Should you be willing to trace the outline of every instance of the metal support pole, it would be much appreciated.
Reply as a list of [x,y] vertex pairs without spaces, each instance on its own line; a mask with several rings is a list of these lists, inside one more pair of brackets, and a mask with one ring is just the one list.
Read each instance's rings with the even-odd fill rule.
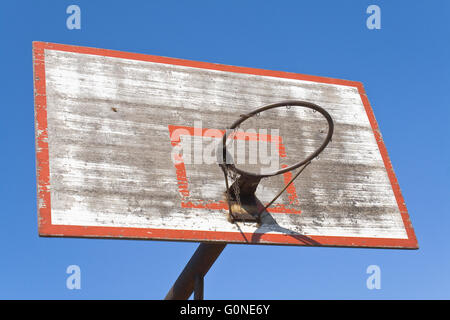
[[191,295],[195,288],[196,290],[195,297],[199,297],[203,298],[203,279],[204,277],[225,247],[225,244],[201,243],[167,294],[164,300],[187,300]]
[[195,279],[194,288],[194,300],[203,300],[204,298],[204,277],[200,275],[196,275]]

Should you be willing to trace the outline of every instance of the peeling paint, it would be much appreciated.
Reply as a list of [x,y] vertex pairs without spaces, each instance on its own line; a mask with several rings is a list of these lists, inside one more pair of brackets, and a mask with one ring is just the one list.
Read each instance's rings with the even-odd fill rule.
[[[361,84],[349,81],[246,68],[225,66],[105,50],[41,43],[34,43],[36,137],[40,235],[105,237],[244,242],[276,244],[395,247],[416,248],[417,244],[402,196],[371,108]],[[193,126],[195,121],[201,120],[206,128],[224,129],[240,115],[263,105],[286,99],[308,100],[324,107],[335,120],[335,134],[329,147],[305,171],[292,187],[275,205],[266,220],[268,226],[244,225],[239,227],[227,222],[223,175],[217,165],[186,164],[183,177],[189,185],[180,183],[180,173],[171,161],[172,144],[167,131],[168,125]],[[279,129],[283,142],[280,154],[284,161],[295,161],[311,152],[322,139],[323,131],[316,115],[302,111],[291,110],[267,116],[266,126]],[[281,175],[264,182],[257,196],[266,201],[284,186],[285,180]],[[302,214],[285,214],[285,206],[297,206]]]

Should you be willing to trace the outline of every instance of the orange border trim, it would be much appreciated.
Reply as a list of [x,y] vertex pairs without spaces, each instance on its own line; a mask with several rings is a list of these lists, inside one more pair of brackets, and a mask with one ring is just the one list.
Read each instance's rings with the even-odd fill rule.
[[[324,246],[390,248],[418,249],[418,244],[399,185],[382,138],[372,109],[365,93],[362,83],[354,81],[284,72],[225,65],[172,58],[102,49],[76,46],[43,42],[33,42],[34,85],[36,154],[37,164],[38,223],[40,236],[88,237],[93,238],[117,238],[192,241],[208,241],[238,243],[259,244]],[[408,238],[404,239],[351,237],[290,235],[228,232],[182,230],[137,228],[55,225],[51,223],[50,175],[48,144],[46,88],[45,71],[45,50],[54,50],[151,62],[238,73],[293,79],[348,86],[357,88],[360,95],[371,125],[398,204]]]

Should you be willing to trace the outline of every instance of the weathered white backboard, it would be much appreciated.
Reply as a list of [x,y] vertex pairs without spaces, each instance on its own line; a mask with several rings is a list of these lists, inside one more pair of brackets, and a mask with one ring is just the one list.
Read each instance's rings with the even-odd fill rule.
[[[418,246],[403,198],[372,110],[361,83],[357,82],[282,72],[255,69],[99,49],[40,42],[33,42],[34,68],[39,234],[45,236],[120,238],[265,244],[401,248],[414,248]],[[266,104],[288,99],[309,101],[325,108],[334,119],[335,129],[332,142],[269,210],[269,217],[260,227],[253,223],[232,224],[227,219],[227,206],[223,173],[217,164],[197,159],[195,148],[207,148],[215,138],[210,133],[225,129],[240,116]],[[277,155],[281,166],[303,159],[323,140],[323,132],[318,126],[320,117],[297,110],[283,110],[272,113],[270,129],[276,129],[284,150]],[[258,188],[258,198],[267,202],[289,181],[289,173],[264,180]],[[192,146],[193,158],[188,159],[187,149]],[[173,150],[182,147],[183,157]]]

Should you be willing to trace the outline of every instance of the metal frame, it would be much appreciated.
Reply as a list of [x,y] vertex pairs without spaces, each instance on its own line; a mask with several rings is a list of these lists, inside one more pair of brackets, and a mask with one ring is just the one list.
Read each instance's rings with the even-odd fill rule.
[[204,292],[204,277],[223,250],[227,244],[201,243],[171,288],[166,295],[165,300],[187,300],[194,291],[194,300],[203,300]]
[[[259,216],[265,210],[275,201],[311,162],[316,157],[322,152],[331,140],[333,134],[334,126],[333,120],[327,111],[321,107],[315,104],[303,101],[290,100],[264,106],[245,115],[241,115],[240,119],[233,123],[229,129],[235,129],[243,122],[249,118],[267,110],[287,106],[299,106],[309,108],[317,111],[325,117],[328,123],[328,134],[319,148],[305,159],[289,167],[263,175],[259,175],[236,168],[233,163],[233,169],[241,175],[241,182],[244,195],[252,199],[256,199],[254,193],[261,178],[270,177],[294,170],[304,165],[303,167],[264,209],[258,211],[255,217],[255,221],[260,222]],[[194,300],[203,300],[204,296],[204,277],[227,244],[221,244],[201,243],[167,294],[164,300],[187,300],[194,291]],[[224,172],[229,204],[229,213],[233,223],[236,218],[231,209],[230,196],[230,189],[226,172],[227,168],[231,164],[219,164]],[[226,141],[230,132],[227,130],[219,147],[218,152],[222,147],[223,161],[225,161],[227,153],[226,146]],[[239,181],[234,182],[239,184]]]
[[[332,118],[326,110],[316,104],[310,102],[297,100],[288,100],[263,106],[245,115],[241,115],[239,119],[233,123],[225,133],[222,140],[222,144],[220,144],[218,149],[222,148],[222,166],[233,166],[233,170],[244,176],[258,178],[265,178],[285,173],[296,169],[309,162],[320,154],[326,147],[331,140],[334,129],[334,123]],[[227,140],[232,130],[236,129],[241,124],[248,119],[259,114],[260,113],[272,109],[283,107],[293,107],[291,106],[308,108],[316,111],[323,115],[328,124],[328,132],[322,144],[312,153],[305,159],[285,168],[264,174],[258,174],[251,172],[245,171],[236,167],[234,164],[227,164],[226,161],[227,154],[226,145]]]
[[[272,205],[275,201],[311,162],[315,158],[322,152],[331,141],[334,130],[334,123],[330,114],[323,108],[311,102],[296,100],[288,100],[263,106],[247,114],[241,115],[239,119],[232,124],[226,131],[217,149],[217,154],[223,156],[218,158],[219,164],[224,174],[228,207],[228,220],[233,223],[237,221],[249,221],[261,224],[261,214]],[[306,158],[288,167],[264,174],[259,174],[239,169],[235,165],[227,150],[227,140],[232,132],[238,128],[242,123],[253,116],[257,116],[262,112],[272,109],[283,107],[293,107],[291,106],[308,108],[319,112],[327,120],[328,126],[328,132],[322,144],[312,153]],[[255,192],[261,179],[278,175],[297,169],[302,166],[303,167],[270,202],[270,203],[263,208],[256,208],[259,201],[255,196]],[[234,173],[237,176],[230,188],[228,181],[228,173],[229,171]],[[236,199],[239,199],[236,204],[238,206],[233,206]],[[238,212],[233,212],[236,207]],[[231,163],[226,162],[231,159]],[[242,202],[240,200],[242,194]]]

